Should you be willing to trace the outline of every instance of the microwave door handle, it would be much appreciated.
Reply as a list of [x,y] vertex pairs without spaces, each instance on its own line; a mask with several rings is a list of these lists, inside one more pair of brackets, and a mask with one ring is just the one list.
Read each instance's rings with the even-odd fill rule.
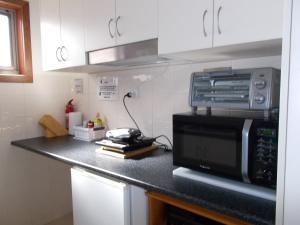
[[248,174],[249,174],[248,171],[249,153],[249,138],[250,130],[253,120],[249,119],[246,119],[244,123],[243,129],[242,132],[242,153],[241,168],[241,172],[243,181],[247,183],[250,183],[250,180]]

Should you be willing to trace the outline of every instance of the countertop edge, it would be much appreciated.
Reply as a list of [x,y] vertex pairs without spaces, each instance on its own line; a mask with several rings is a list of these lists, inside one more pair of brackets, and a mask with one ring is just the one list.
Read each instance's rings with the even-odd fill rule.
[[[84,168],[94,172],[98,173],[118,179],[129,183],[135,185],[145,188],[148,191],[153,191],[164,194],[166,195],[187,202],[188,200],[190,204],[201,205],[198,203],[202,201],[194,202],[193,198],[181,193],[164,189],[160,187],[134,179],[124,176],[118,174],[107,170],[102,169],[83,163],[60,156],[56,154],[53,154],[39,150],[23,145],[19,143],[21,140],[11,141],[11,145],[36,153],[40,155],[48,157],[67,164],[71,166],[76,166]],[[227,209],[229,208],[224,209],[218,205],[203,201],[206,209],[214,211],[218,213],[233,217],[234,218],[240,219],[250,223],[266,225],[271,225],[270,221],[263,220],[254,216],[246,215],[235,210]]]

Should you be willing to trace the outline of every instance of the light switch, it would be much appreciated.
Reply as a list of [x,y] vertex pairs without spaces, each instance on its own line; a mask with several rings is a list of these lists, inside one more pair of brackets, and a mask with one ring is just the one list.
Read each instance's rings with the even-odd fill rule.
[[83,79],[74,79],[73,82],[73,89],[75,94],[83,94]]

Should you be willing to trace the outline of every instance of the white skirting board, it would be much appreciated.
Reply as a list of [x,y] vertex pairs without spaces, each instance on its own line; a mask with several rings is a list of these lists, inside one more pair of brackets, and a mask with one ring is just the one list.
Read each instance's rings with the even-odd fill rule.
[[174,170],[173,171],[173,175],[182,177],[190,179],[219,187],[231,190],[250,195],[254,196],[273,201],[276,201],[276,191],[268,188],[260,187],[255,185],[244,183],[237,181],[224,178],[215,176],[208,174],[196,171],[182,167],[180,167]]

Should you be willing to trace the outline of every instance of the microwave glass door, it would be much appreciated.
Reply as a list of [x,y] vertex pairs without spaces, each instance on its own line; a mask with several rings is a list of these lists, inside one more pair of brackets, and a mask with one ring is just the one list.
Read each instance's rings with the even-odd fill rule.
[[174,165],[189,167],[193,169],[204,170],[222,174],[239,178],[241,177],[241,160],[243,120],[228,120],[228,118],[221,118],[199,117],[195,116],[196,120],[192,121],[175,121],[174,126]]
[[184,151],[182,154],[184,158],[189,158],[201,161],[208,164],[213,163],[230,167],[236,167],[236,155],[237,149],[236,136],[236,132],[229,129],[224,129],[220,131],[207,128],[205,129],[202,127],[198,127],[190,127],[190,129],[195,129],[198,131],[195,133],[183,134],[182,141],[186,146],[185,147],[190,151]]

